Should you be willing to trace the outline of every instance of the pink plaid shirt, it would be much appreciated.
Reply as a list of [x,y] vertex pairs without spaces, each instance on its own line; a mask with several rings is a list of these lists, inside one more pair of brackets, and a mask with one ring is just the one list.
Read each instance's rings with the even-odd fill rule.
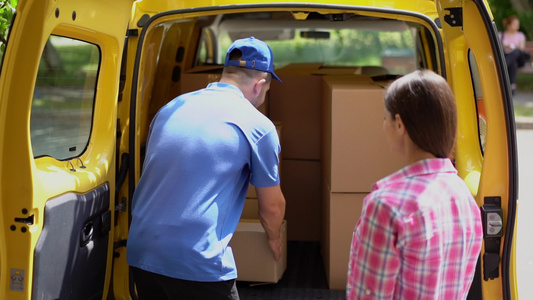
[[351,248],[347,284],[347,299],[466,299],[474,274],[482,243],[482,224],[479,207],[465,183],[457,174],[456,170],[449,159],[427,159],[412,164],[382,179],[373,185],[373,190],[364,200],[362,213],[354,231]]

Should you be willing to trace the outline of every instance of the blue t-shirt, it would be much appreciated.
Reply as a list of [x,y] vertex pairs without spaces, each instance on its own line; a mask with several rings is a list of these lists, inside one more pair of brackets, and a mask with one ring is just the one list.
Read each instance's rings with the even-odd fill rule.
[[133,197],[132,219],[127,246],[127,260],[129,265],[166,276],[188,280],[209,282],[236,279],[237,273],[232,251],[228,244],[240,219],[249,183],[259,187],[277,186],[280,181],[278,172],[280,145],[275,125],[251,104],[237,87],[223,83],[211,83],[204,89],[179,96],[160,109],[151,124],[147,144],[143,172]]

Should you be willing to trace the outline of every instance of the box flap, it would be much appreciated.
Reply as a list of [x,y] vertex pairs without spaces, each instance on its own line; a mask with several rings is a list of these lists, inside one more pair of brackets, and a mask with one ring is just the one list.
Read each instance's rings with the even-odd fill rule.
[[322,65],[322,63],[294,63],[285,66],[281,68],[275,70],[276,75],[309,75],[318,70]]
[[380,86],[376,85],[371,77],[367,75],[324,75],[323,80],[330,86],[335,87],[335,89],[344,89],[353,90],[354,88],[359,89],[363,88],[365,86],[371,87],[373,89],[382,89]]
[[264,230],[260,222],[260,220],[256,219],[247,219],[241,218],[239,222],[236,230],[240,232],[264,232]]
[[224,67],[223,65],[217,65],[203,65],[197,66],[191,69],[187,70],[186,74],[187,73],[191,74],[194,73],[222,73],[222,71]]
[[312,74],[317,75],[357,75],[362,74],[362,68],[360,67],[352,67],[330,66],[323,66],[319,68],[319,69],[312,73]]

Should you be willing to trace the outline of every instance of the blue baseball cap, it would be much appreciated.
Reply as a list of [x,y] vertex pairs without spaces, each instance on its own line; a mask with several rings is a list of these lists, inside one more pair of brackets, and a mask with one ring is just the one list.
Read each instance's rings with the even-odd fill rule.
[[[280,78],[274,73],[273,56],[271,49],[266,43],[253,37],[241,39],[239,39],[233,42],[233,43],[229,48],[226,55],[224,66],[236,66],[271,73],[273,78],[274,78],[281,82]],[[241,60],[229,60],[230,54],[235,49],[241,50],[242,55]]]

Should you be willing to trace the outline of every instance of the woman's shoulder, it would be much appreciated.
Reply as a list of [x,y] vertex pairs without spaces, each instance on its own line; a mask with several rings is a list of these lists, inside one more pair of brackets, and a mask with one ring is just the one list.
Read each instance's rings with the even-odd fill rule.
[[515,43],[521,43],[526,41],[526,37],[524,33],[520,31],[518,31],[514,34],[513,39]]

